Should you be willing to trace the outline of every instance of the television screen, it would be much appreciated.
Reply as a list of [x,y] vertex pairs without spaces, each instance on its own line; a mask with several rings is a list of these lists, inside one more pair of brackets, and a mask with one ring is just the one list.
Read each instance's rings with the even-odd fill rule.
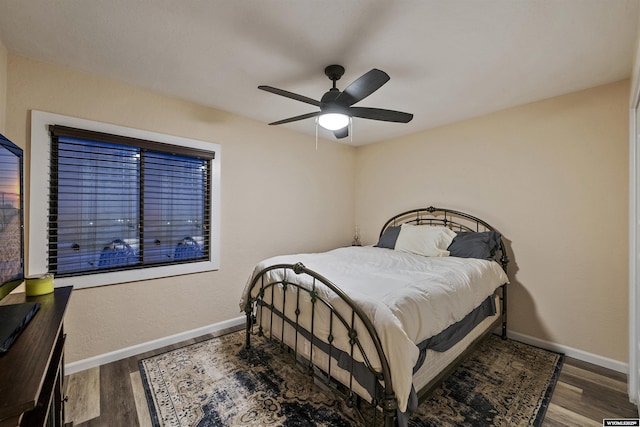
[[23,185],[22,181],[23,175],[23,150],[0,134],[0,300],[24,281],[24,259],[23,255],[24,245],[23,222]]

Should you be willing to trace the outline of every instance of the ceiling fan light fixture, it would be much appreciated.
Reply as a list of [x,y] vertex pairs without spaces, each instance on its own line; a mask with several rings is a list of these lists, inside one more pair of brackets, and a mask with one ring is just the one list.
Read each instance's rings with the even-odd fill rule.
[[328,130],[333,131],[341,129],[345,127],[349,124],[349,116],[339,113],[327,113],[319,116],[318,119],[318,124],[324,128]]
[[332,88],[323,94],[319,101],[306,96],[269,86],[259,85],[258,89],[318,107],[320,111],[316,111],[269,123],[269,125],[279,125],[315,117],[317,135],[318,125],[332,132],[336,139],[345,138],[352,133],[350,127],[353,117],[365,119],[389,122],[407,123],[413,119],[413,114],[378,108],[354,107],[353,105],[361,101],[376,91],[390,79],[389,75],[382,71],[375,68],[364,74],[350,84],[342,92],[336,88],[336,81],[340,79],[345,72],[344,67],[334,64],[325,68],[325,74],[332,82]]

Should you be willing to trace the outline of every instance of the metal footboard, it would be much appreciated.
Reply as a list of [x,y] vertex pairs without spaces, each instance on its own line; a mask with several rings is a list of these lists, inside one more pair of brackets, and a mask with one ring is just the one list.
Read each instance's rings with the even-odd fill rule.
[[[284,349],[285,345],[292,353],[295,359],[299,360],[299,341],[306,340],[310,342],[309,355],[305,360],[309,372],[339,393],[350,407],[355,407],[360,398],[355,389],[354,365],[356,356],[361,356],[362,363],[378,382],[383,390],[372,394],[371,404],[382,409],[385,427],[395,426],[395,418],[398,405],[394,390],[388,362],[383,350],[379,336],[369,318],[356,303],[331,281],[300,263],[296,264],[281,264],[268,267],[256,274],[250,285],[249,297],[245,306],[246,322],[246,346],[251,347],[251,333],[255,333],[277,341]],[[339,352],[347,350],[351,365],[347,370],[348,374],[348,381],[340,381],[341,387],[336,388],[332,381],[332,362]],[[329,329],[326,336],[319,336],[316,326],[316,310],[327,308],[329,319]],[[338,311],[328,298],[324,298],[317,288],[319,282],[338,296],[349,308]],[[329,356],[328,366],[319,367],[314,364],[314,351],[323,351]],[[309,275],[312,279],[312,286],[308,288],[300,285],[293,280],[292,275]],[[348,344],[346,350],[335,347],[336,333],[346,333]],[[376,351],[376,355],[368,355],[363,346],[363,340],[371,341]],[[271,270],[283,270],[282,279],[271,281],[267,279]],[[294,342],[285,344],[285,332],[286,328],[294,333]],[[302,326],[302,316],[310,316],[310,325]],[[310,308],[301,303],[306,293],[311,303]],[[380,369],[373,368],[374,356],[379,360]],[[280,332],[280,336],[274,336],[274,331]],[[266,315],[262,312],[261,308],[266,308]],[[306,308],[310,313],[303,312]],[[286,315],[292,312],[293,316]]]

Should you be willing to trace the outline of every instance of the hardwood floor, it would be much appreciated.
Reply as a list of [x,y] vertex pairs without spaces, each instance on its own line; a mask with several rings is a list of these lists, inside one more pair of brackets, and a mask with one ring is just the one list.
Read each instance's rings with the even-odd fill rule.
[[552,397],[543,425],[548,426],[603,426],[603,418],[638,418],[638,408],[628,401],[626,375],[615,371],[570,358],[566,358],[557,384]]
[[[138,367],[139,360],[179,347],[211,338],[212,334],[198,338],[74,374],[67,377],[67,395],[66,420],[73,423],[74,427],[116,426],[121,427],[152,426],[145,399]],[[638,408],[628,401],[627,393],[626,375],[571,358],[566,358],[542,426],[554,427],[563,426],[603,426],[603,418],[638,418]]]

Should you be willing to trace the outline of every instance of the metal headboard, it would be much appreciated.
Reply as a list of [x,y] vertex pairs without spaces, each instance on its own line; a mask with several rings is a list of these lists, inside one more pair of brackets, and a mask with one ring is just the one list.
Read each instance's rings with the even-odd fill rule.
[[[468,231],[474,232],[489,231],[498,231],[485,221],[474,216],[460,211],[449,209],[430,206],[431,207],[414,209],[398,214],[389,219],[383,226],[380,232],[380,238],[388,227],[400,225],[406,223],[417,225],[424,225],[445,226],[457,232]],[[500,244],[499,255],[496,255],[496,260],[500,262],[505,272],[509,261],[505,248],[503,240],[500,238]]]

